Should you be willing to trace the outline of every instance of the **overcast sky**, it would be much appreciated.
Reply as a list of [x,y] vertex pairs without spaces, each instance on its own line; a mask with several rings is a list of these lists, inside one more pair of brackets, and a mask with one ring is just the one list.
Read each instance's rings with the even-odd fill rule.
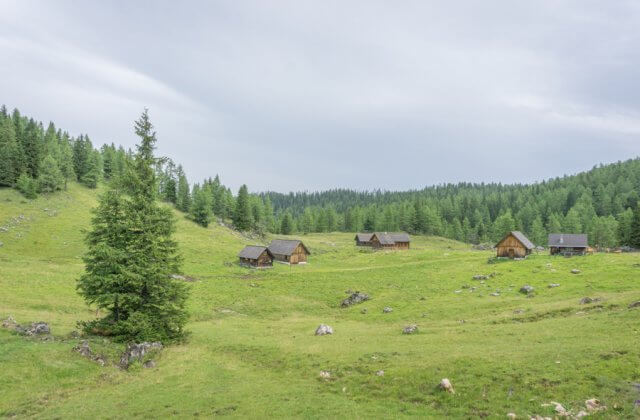
[[597,163],[623,160],[640,155],[640,2],[636,1],[403,1],[129,1],[0,1],[0,102],[46,123],[51,120],[73,135],[88,133],[96,145],[111,141],[129,147],[137,142],[131,124],[147,106],[158,133],[158,152],[184,165],[191,181],[219,174],[225,184],[235,189],[244,182],[253,190],[297,191],[345,187],[357,189],[410,189],[445,182],[472,181],[529,182],[588,169]]

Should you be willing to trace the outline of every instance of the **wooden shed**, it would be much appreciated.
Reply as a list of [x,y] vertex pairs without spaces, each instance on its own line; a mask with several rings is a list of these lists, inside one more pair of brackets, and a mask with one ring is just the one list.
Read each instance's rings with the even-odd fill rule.
[[276,239],[271,242],[268,248],[273,256],[274,260],[290,264],[303,264],[307,263],[307,257],[311,254],[307,247],[299,240]]
[[250,245],[241,250],[238,255],[240,264],[257,268],[261,268],[270,267],[273,265],[273,255],[266,246],[262,246],[254,245]]
[[371,237],[374,235],[371,233],[357,233],[355,237],[355,240],[356,246],[371,246]]
[[378,249],[382,249],[405,250],[410,248],[410,238],[408,234],[404,233],[396,233],[378,232],[374,232],[370,240],[372,247]]
[[548,245],[550,249],[550,254],[553,255],[559,254],[564,255],[584,255],[590,251],[588,243],[588,236],[585,234],[565,234],[561,233],[559,234],[549,234],[548,241]]
[[536,246],[522,233],[518,231],[511,231],[500,241],[496,244],[497,254],[498,257],[518,258],[523,258],[530,254]]

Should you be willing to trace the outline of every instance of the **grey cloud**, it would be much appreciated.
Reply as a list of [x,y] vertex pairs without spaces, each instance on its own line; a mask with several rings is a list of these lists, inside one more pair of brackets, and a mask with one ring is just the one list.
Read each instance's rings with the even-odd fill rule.
[[[338,187],[408,189],[441,182],[474,181],[527,182],[587,169],[597,163],[633,157],[640,152],[640,83],[635,73],[640,63],[640,8],[636,2],[589,2],[579,1],[527,2],[496,1],[451,3],[354,1],[210,2],[4,2],[0,20],[0,55],[12,64],[0,67],[2,101],[40,119],[51,120],[74,133],[88,132],[96,142],[136,143],[130,126],[143,106],[148,106],[160,137],[159,151],[184,164],[193,180],[220,173],[224,181],[235,188],[246,182],[252,190],[272,189],[281,191]],[[375,170],[382,161],[387,171]]]

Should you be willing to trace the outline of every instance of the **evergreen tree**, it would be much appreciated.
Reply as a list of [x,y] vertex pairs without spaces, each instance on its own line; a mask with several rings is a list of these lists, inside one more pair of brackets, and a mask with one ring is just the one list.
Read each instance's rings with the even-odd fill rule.
[[638,205],[634,213],[631,225],[629,237],[629,245],[635,248],[640,248],[640,205]]
[[135,132],[141,138],[133,162],[129,164],[124,176],[101,197],[92,222],[92,229],[87,238],[88,250],[84,258],[86,266],[85,273],[78,281],[78,291],[88,304],[95,304],[98,308],[107,311],[107,317],[83,324],[87,332],[112,336],[119,341],[173,341],[182,338],[187,317],[185,307],[188,291],[185,284],[172,278],[172,274],[179,272],[181,259],[178,254],[177,244],[172,238],[175,228],[175,222],[171,211],[158,205],[156,201],[157,182],[153,168],[155,161],[153,154],[156,139],[146,110],[135,124]]
[[89,156],[85,173],[84,174],[81,179],[82,184],[90,188],[97,188],[98,182],[100,181],[102,172],[101,165],[101,157],[98,151],[92,151]]
[[192,194],[193,200],[190,211],[191,215],[196,223],[197,223],[204,227],[208,226],[211,220],[212,212],[211,195],[207,187],[201,188],[195,183]]
[[16,183],[16,187],[26,198],[31,199],[35,199],[37,196],[37,189],[36,182],[24,172],[19,176],[19,177]]
[[270,196],[266,196],[264,200],[264,222],[267,232],[275,233],[275,223],[273,206],[269,197]]
[[54,192],[62,188],[64,181],[63,176],[54,158],[50,154],[44,159],[39,172],[40,174],[38,180],[38,190],[41,192]]
[[177,197],[177,208],[183,212],[188,213],[191,205],[191,198],[190,193],[189,186],[188,182],[181,165],[179,165],[177,171],[178,180]]
[[9,118],[4,118],[0,120],[0,186],[13,186],[16,182],[22,168],[18,167],[19,159],[19,153],[18,144],[16,140],[14,124],[12,122]]
[[252,226],[252,216],[251,207],[249,199],[248,189],[246,185],[242,185],[239,190],[237,198],[234,212],[233,217],[233,223],[236,229],[243,231],[249,230]]
[[547,234],[541,219],[538,215],[534,220],[532,224],[530,235],[530,239],[531,239],[533,243],[539,246],[547,243]]
[[282,217],[282,219],[280,225],[280,233],[284,235],[289,235],[292,233],[293,229],[293,225],[292,218],[289,212],[285,212]]

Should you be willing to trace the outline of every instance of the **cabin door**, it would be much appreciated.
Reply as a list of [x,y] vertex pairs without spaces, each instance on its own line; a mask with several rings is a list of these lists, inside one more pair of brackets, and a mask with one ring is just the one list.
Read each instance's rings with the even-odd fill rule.
[[515,253],[513,248],[510,248],[508,251],[508,255],[511,259],[515,258]]
[[292,254],[290,258],[290,264],[297,264],[298,262],[298,256],[296,254]]

